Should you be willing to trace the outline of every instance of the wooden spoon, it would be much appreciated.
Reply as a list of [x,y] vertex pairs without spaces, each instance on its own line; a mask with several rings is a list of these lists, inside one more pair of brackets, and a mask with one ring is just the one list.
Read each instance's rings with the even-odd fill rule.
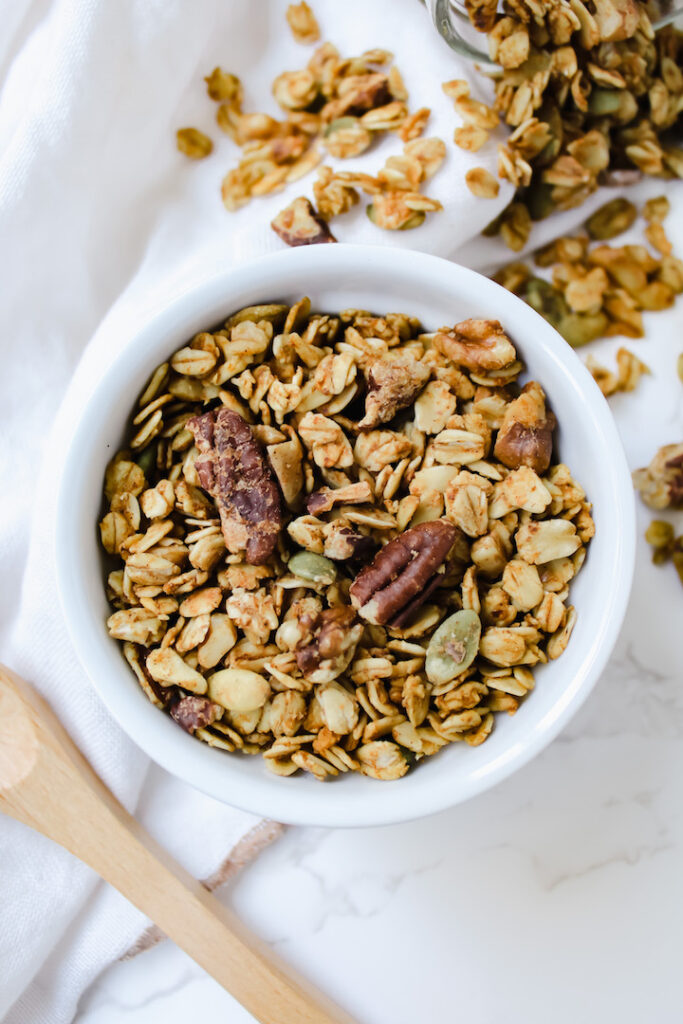
[[46,835],[78,857],[123,894],[226,989],[262,1024],[354,1024],[351,1018],[275,960],[273,954],[242,926],[241,922],[151,839],[110,793],[75,746],[45,701],[26,683],[8,669],[0,665],[0,810]]

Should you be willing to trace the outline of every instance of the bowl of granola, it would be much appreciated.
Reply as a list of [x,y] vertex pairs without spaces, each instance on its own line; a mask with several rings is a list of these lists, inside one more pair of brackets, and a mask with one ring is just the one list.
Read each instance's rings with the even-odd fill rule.
[[606,401],[576,355],[547,322],[514,295],[481,275],[436,257],[403,250],[334,245],[288,250],[219,274],[171,300],[145,323],[135,324],[82,410],[65,459],[57,520],[58,575],[64,611],[77,653],[104,702],[135,742],[166,769],[227,803],[292,823],[351,826],[396,822],[439,811],[486,789],[531,759],[561,730],[589,693],[608,659],[625,613],[634,562],[634,514],[630,475]]

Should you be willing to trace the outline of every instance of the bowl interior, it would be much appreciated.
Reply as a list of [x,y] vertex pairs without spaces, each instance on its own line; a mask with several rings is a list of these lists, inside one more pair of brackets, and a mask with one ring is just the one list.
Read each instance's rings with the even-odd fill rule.
[[[585,698],[603,668],[618,633],[628,597],[634,557],[633,500],[627,466],[607,404],[575,354],[544,320],[511,294],[477,274],[437,258],[404,250],[336,245],[281,252],[234,270],[224,270],[198,287],[176,296],[143,325],[131,322],[128,337],[99,338],[97,343],[120,350],[82,410],[66,455],[57,522],[58,575],[64,610],[74,645],[95,687],[125,730],[157,762],[199,788],[228,803],[287,822],[346,826],[395,822],[441,810],[481,791],[519,767],[549,742]],[[536,686],[515,716],[497,715],[494,732],[481,747],[452,744],[397,782],[381,783],[353,773],[322,785],[307,774],[283,779],[269,774],[261,758],[224,754],[193,739],[146,700],[115,642],[109,638],[104,623],[110,610],[105,597],[97,527],[105,466],[120,445],[128,415],[150,372],[198,330],[212,327],[241,306],[263,302],[291,302],[308,293],[315,309],[333,312],[349,307],[417,315],[428,330],[472,316],[500,319],[526,364],[525,378],[541,381],[558,421],[556,449],[593,501],[596,531],[584,568],[572,584],[570,599],[579,615],[570,644],[561,658],[535,670]]]

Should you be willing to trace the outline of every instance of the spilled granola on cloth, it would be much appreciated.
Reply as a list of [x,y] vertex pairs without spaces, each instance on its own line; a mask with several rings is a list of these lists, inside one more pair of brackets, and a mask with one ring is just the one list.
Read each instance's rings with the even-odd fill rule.
[[125,446],[106,468],[101,539],[110,561],[105,589],[113,611],[106,622],[148,699],[199,740],[225,751],[262,755],[269,769],[282,776],[305,770],[321,780],[352,770],[383,780],[401,778],[414,763],[453,742],[482,744],[494,728],[495,712],[514,713],[534,684],[533,667],[563,654],[577,615],[568,600],[570,582],[581,567],[595,529],[587,496],[553,449],[555,421],[540,382],[519,383],[523,366],[502,324],[476,318],[427,333],[415,317],[348,309],[335,314],[317,314],[306,297],[294,305],[266,304],[239,310],[217,329],[199,333],[154,371],[131,416]]

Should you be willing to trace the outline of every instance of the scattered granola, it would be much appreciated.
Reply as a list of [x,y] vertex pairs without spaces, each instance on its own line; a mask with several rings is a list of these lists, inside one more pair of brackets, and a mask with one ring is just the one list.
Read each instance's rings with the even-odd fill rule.
[[[600,338],[621,335],[636,339],[644,336],[642,312],[668,309],[683,290],[683,262],[672,254],[662,223],[668,212],[668,202],[664,196],[645,203],[643,214],[650,227],[658,228],[657,247],[660,255],[654,257],[645,245],[610,246],[604,242],[633,225],[637,216],[636,206],[623,198],[610,201],[594,213],[586,223],[587,234],[561,237],[536,251],[533,259],[538,267],[551,272],[552,282],[533,274],[526,263],[518,262],[505,266],[494,279],[521,297],[555,327],[570,345],[577,347]],[[609,393],[615,390],[631,390],[647,368],[622,348],[618,376],[611,375],[594,363],[591,368]]]
[[[534,684],[531,668],[563,653],[576,616],[568,602],[570,581],[581,566],[595,528],[585,493],[553,451],[554,418],[537,381],[519,387],[522,362],[497,320],[470,320],[429,333],[411,316],[348,309],[333,315],[315,313],[306,297],[294,305],[262,304],[237,311],[221,327],[199,333],[154,371],[131,418],[126,444],[106,469],[101,539],[110,561],[105,591],[113,609],[107,624],[148,699],[199,740],[226,752],[261,753],[272,772],[285,776],[303,770],[322,780],[351,770],[383,780],[401,778],[415,762],[454,741],[478,746],[492,731],[496,712],[514,713]],[[678,448],[646,472],[660,506],[678,500]],[[364,188],[356,176],[338,184]]]
[[[499,144],[498,177],[509,180],[517,189],[511,205],[491,224],[489,233],[500,233],[507,245],[518,252],[531,231],[531,222],[581,204],[601,184],[626,185],[646,174],[664,178],[683,177],[683,153],[674,131],[683,107],[683,75],[681,65],[683,34],[670,24],[654,32],[649,16],[655,8],[637,0],[506,0],[500,7],[488,0],[467,0],[465,5],[473,27],[487,34],[489,55],[500,67],[491,73],[495,96],[492,107],[470,98],[468,83],[458,80],[443,84],[464,124],[456,131],[455,142],[467,149],[478,149],[501,120],[513,129],[506,142]],[[506,228],[514,209],[515,230]],[[527,212],[523,233],[520,207]]]
[[[208,96],[218,104],[216,116],[218,127],[243,149],[240,162],[223,177],[221,195],[226,210],[235,211],[256,197],[276,193],[310,173],[323,159],[322,149],[337,159],[350,159],[368,150],[380,132],[396,132],[404,144],[402,155],[390,156],[376,176],[335,172],[328,166],[322,167],[313,188],[317,210],[304,196],[294,200],[271,222],[273,228],[288,246],[334,241],[326,222],[347,211],[360,200],[357,188],[374,197],[366,212],[373,223],[384,230],[404,230],[421,225],[427,212],[441,210],[440,202],[422,195],[419,186],[437,171],[447,152],[442,139],[421,137],[431,112],[426,106],[410,114],[407,105],[408,94],[391,52],[372,48],[357,57],[343,58],[331,43],[323,42],[303,69],[281,72],[272,84],[273,97],[285,115],[279,119],[266,113],[243,112],[244,90],[238,76],[217,67],[205,78]],[[305,44],[318,41],[320,33],[314,14],[306,1],[287,7],[286,18],[296,40]],[[196,160],[210,154],[214,145],[205,134],[191,128],[178,131],[178,148]]]
[[590,355],[586,358],[586,365],[606,398],[618,392],[626,392],[635,390],[642,375],[651,373],[649,367],[624,347],[620,347],[616,354],[617,372],[614,373],[602,366]]
[[658,510],[683,507],[683,441],[682,443],[666,445],[659,449],[647,467],[636,470],[633,474],[634,486],[639,492],[643,501],[650,507]]

